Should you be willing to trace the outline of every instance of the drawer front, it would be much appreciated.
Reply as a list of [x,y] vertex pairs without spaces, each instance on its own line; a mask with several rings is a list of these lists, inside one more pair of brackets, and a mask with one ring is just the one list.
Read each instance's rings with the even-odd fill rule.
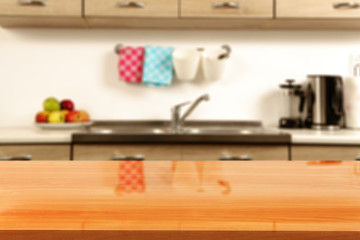
[[181,0],[181,17],[202,18],[266,18],[273,18],[273,0],[248,0],[226,1],[200,0]]
[[[309,0],[277,0],[276,10],[276,14],[277,18],[360,18],[360,6],[350,4],[354,3],[360,3],[359,1],[345,1],[323,0],[315,0],[317,1]],[[338,3],[343,3],[343,5],[333,5]]]
[[139,155],[144,157],[143,161],[144,160],[180,160],[180,147],[177,145],[82,145],[74,145],[74,160],[126,160],[139,159]]
[[70,160],[70,145],[2,145],[0,148],[0,158],[9,157],[21,157],[31,155],[31,160]]
[[356,158],[360,158],[360,146],[318,146],[302,145],[296,146],[298,145],[293,145],[291,150],[292,154],[292,160],[349,160],[356,160]]
[[[9,16],[13,15],[16,16],[46,16],[69,17],[81,17],[82,13],[82,0],[32,0],[34,1],[28,0],[23,0],[24,4],[21,4],[22,0],[0,0],[0,15],[4,15]],[[43,5],[39,3],[44,3]]]
[[28,28],[29,27],[33,28],[40,27],[50,27],[54,28],[63,27],[67,28],[71,27],[71,28],[75,27],[82,28],[86,27],[86,26],[82,18],[78,17],[43,17],[35,16],[37,17],[31,16],[12,17],[10,16],[0,16],[0,25],[3,27],[24,27]]
[[131,2],[127,1],[111,0],[85,0],[85,15],[88,17],[137,17],[159,17],[178,18],[178,0],[147,0],[133,1],[133,4],[126,6],[126,4]]
[[285,145],[189,145],[187,146],[183,146],[182,151],[182,156],[183,160],[240,160],[288,160],[288,147]]

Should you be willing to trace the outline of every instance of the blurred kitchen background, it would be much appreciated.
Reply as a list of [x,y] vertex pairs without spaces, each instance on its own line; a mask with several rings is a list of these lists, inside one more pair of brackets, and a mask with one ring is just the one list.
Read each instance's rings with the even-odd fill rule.
[[[204,93],[208,93],[212,96],[210,102],[203,104],[191,115],[190,119],[257,120],[261,120],[265,126],[277,126],[280,117],[279,108],[280,84],[290,78],[300,82],[305,80],[307,74],[335,74],[345,77],[351,74],[351,56],[360,52],[360,33],[356,31],[314,31],[236,30],[232,31],[178,30],[145,30],[61,29],[5,29],[0,27],[0,92],[1,96],[0,107],[0,126],[33,125],[34,116],[42,107],[42,102],[46,97],[53,96],[59,99],[69,98],[75,100],[77,109],[87,109],[93,120],[105,119],[109,120],[146,119],[170,119],[170,107],[185,100],[191,100]],[[213,82],[204,79],[200,73],[194,81],[188,82],[174,81],[170,87],[157,88],[131,84],[120,81],[117,70],[118,58],[114,51],[114,46],[119,43],[130,45],[154,45],[178,47],[219,47],[223,44],[231,45],[232,51],[223,79]]]

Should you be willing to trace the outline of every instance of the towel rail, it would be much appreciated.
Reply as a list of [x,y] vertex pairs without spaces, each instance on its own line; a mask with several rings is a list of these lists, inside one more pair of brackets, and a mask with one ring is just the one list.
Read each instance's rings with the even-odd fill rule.
[[[220,55],[219,58],[220,59],[224,59],[229,57],[231,53],[231,49],[229,45],[225,44],[224,43],[221,47],[227,51],[225,53]],[[115,44],[114,50],[116,54],[120,54],[120,50],[123,46],[123,44],[117,44],[116,46]],[[201,47],[198,47],[197,50],[200,51],[204,51],[205,49]]]
[[123,45],[121,44],[117,44],[114,49],[114,50],[116,54],[120,54],[120,50]]

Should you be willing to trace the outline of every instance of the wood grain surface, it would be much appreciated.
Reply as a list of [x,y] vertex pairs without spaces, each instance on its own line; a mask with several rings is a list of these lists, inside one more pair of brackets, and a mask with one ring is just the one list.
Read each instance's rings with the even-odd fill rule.
[[268,29],[291,30],[351,30],[360,29],[360,21],[355,21],[352,19],[330,19],[322,20],[320,19],[316,20],[307,18],[305,19],[273,19],[268,20],[252,19],[221,18],[182,18],[178,19],[174,18],[138,18],[134,17],[130,18],[128,17],[119,19],[118,17],[96,17],[86,16],[85,20],[89,28],[110,28],[153,29],[189,29],[193,30],[208,29],[226,30],[233,29],[257,29],[261,30]]
[[13,0],[0,0],[0,16],[16,16],[20,17],[31,16],[35,16],[40,17],[38,16],[61,17],[81,17],[82,13],[82,0],[64,0],[60,1],[56,0],[46,0],[47,6],[27,5],[22,5],[18,3],[21,1]]
[[11,145],[0,145],[0,157],[13,157],[18,156],[31,155],[33,160],[37,161],[39,160],[43,160],[47,161],[52,160],[70,160],[70,144],[15,144]]
[[335,8],[333,5],[336,3],[347,3],[348,1],[321,0],[315,1],[311,0],[276,0],[276,18],[289,18],[287,19],[295,18],[300,18],[307,19],[305,18],[316,19],[333,19],[340,18],[344,19],[346,18],[359,19],[360,15],[360,8],[356,7],[355,8],[347,7]]
[[144,3],[145,7],[141,8],[132,6],[126,7],[119,7],[116,5],[120,2],[125,2],[127,1],[109,0],[86,0],[85,3],[85,9],[84,9],[86,17],[135,17],[140,18],[144,17],[157,18],[177,18],[179,9],[178,8],[178,0],[157,0],[137,1]]
[[202,18],[237,18],[241,19],[246,18],[251,18],[255,19],[258,18],[269,19],[273,18],[273,0],[255,0],[257,1],[249,0],[240,0],[234,1],[239,4],[239,8],[234,8],[224,7],[214,8],[213,5],[215,3],[221,3],[221,1],[203,0],[181,0],[180,9],[181,7],[181,17]]
[[330,231],[326,232],[302,231],[297,232],[277,231],[103,231],[99,230],[83,231],[61,231],[57,230],[49,231],[0,231],[0,236],[2,240],[46,239],[57,240],[72,239],[81,240],[152,240],[192,240],[196,239],[217,240],[300,240],[356,240],[360,238],[360,232],[334,232]]
[[82,160],[86,161],[93,160],[111,160],[114,155],[130,156],[143,155],[146,160],[181,160],[181,150],[180,145],[172,144],[112,144],[74,144],[73,148],[74,150],[74,160]]
[[65,28],[87,28],[87,23],[83,18],[79,17],[61,17],[27,16],[6,16],[0,15],[0,23],[1,27],[8,28]]
[[312,160],[316,155],[316,159],[321,160],[348,160],[352,161],[360,157],[360,146],[351,146],[317,145],[293,145],[291,148],[292,156],[292,160]]
[[[221,238],[206,238],[205,231],[214,231],[221,235],[225,232],[231,235],[239,232],[283,232],[274,238],[263,237],[262,239],[289,239],[285,233],[292,232],[311,233],[324,232],[324,239],[338,239],[329,236],[358,237],[360,228],[360,162],[328,161],[304,161],[294,162],[282,161],[256,162],[184,161],[150,161],[138,162],[137,166],[141,166],[141,172],[136,172],[129,162],[85,162],[81,161],[57,162],[42,162],[0,162],[0,231],[0,239],[10,236],[29,236],[41,230],[66,230],[60,234],[80,234],[85,230],[96,230],[101,235],[103,229],[118,232],[111,238],[122,231],[135,234],[130,239],[149,239],[145,231],[156,232],[169,232],[184,231],[195,234],[200,234],[199,238],[216,239]],[[138,184],[143,184],[144,190],[138,191]],[[159,235],[158,239],[169,239],[170,235],[163,238]],[[11,239],[32,239],[16,237]],[[129,172],[124,171],[129,166]],[[250,237],[242,239],[256,239]]]
[[222,155],[239,157],[244,155],[251,156],[253,160],[288,160],[289,156],[288,149],[288,145],[258,145],[254,144],[250,145],[244,144],[243,145],[237,144],[210,144],[192,145],[182,145],[181,149],[182,155],[182,160],[219,160],[220,156]]

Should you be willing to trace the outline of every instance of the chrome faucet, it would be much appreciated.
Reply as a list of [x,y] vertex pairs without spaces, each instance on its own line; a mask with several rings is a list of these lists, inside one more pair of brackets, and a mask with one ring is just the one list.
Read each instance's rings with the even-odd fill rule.
[[182,117],[180,116],[180,112],[182,107],[191,103],[191,101],[189,101],[182,103],[176,105],[172,107],[171,112],[172,110],[172,116],[171,127],[174,133],[181,133],[182,131],[182,127],[185,120],[202,101],[209,101],[210,97],[208,94],[204,94],[199,97],[194,101],[192,103],[185,113],[184,113]]

